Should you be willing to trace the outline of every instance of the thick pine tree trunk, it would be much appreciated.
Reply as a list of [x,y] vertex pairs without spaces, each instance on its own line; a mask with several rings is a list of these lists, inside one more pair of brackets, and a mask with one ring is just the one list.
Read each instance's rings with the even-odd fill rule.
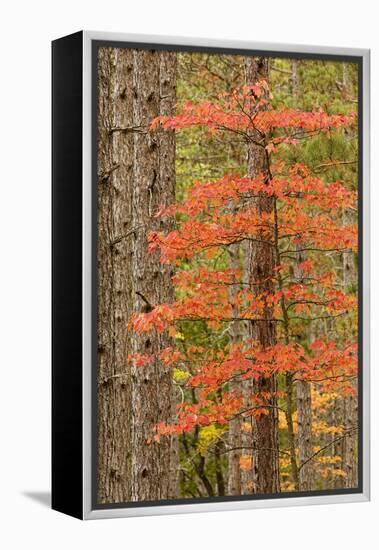
[[125,93],[132,85],[132,51],[124,49],[100,48],[98,62],[99,85],[98,120],[98,335],[98,503],[127,501],[131,493],[131,383],[127,357],[130,352],[130,343],[127,334],[127,324],[131,311],[132,274],[130,267],[130,238],[118,240],[123,234],[127,234],[133,224],[131,216],[131,194],[132,184],[131,159],[133,155],[133,138],[131,134],[111,131],[113,128],[132,126],[132,95]]
[[[254,493],[275,493],[280,491],[278,452],[278,422],[276,404],[276,398],[272,397],[270,401],[269,414],[254,420],[253,435],[253,453],[252,460]],[[249,277],[252,292],[257,295],[265,291],[271,294],[274,290],[272,280],[274,275],[275,259],[273,246],[264,242],[254,242],[251,247]],[[273,317],[271,308],[266,307],[264,314],[265,320],[251,323],[251,336],[255,339],[265,348],[276,344],[276,330],[275,323],[269,319]],[[246,84],[252,84],[261,79],[268,79],[268,58],[246,58]],[[249,142],[248,149],[248,176],[253,177],[267,169],[265,150]],[[266,392],[272,394],[277,391],[276,376],[268,378],[260,378],[254,385],[254,391],[259,394]],[[255,207],[258,214],[265,212],[270,213],[274,210],[274,199],[263,194],[255,200]]]
[[137,336],[130,331],[128,323],[133,312],[142,311],[146,304],[141,295],[153,304],[171,301],[173,297],[170,267],[160,265],[157,255],[147,255],[147,232],[154,229],[167,230],[166,224],[152,217],[159,204],[170,204],[174,200],[175,186],[175,138],[172,132],[152,133],[148,131],[149,122],[159,114],[172,115],[175,109],[175,86],[176,64],[175,54],[137,50],[101,48],[99,52],[98,179],[98,470],[98,501],[104,503],[176,497],[177,493],[178,448],[176,438],[166,439],[160,444],[146,444],[154,425],[161,421],[171,420],[174,406],[171,370],[158,363],[139,369],[129,366],[128,355],[132,353],[154,353],[170,345],[167,337],[156,334]]
[[[142,229],[135,232],[132,241],[131,260],[134,295],[133,310],[142,311],[154,305],[173,301],[174,296],[171,278],[173,274],[171,266],[161,264],[158,252],[147,254],[147,231],[152,230],[168,231],[172,229],[171,223],[153,217],[160,205],[170,205],[175,199],[175,138],[173,132],[165,131],[150,132],[145,130],[153,118],[159,114],[172,116],[175,110],[176,58],[174,53],[151,51],[135,51],[133,62],[133,110],[134,124],[140,131],[134,132],[133,185],[132,218]],[[172,420],[173,408],[172,398],[173,388],[171,369],[156,359],[153,364],[142,367],[132,367],[132,500],[155,500],[177,496],[178,447],[175,438],[162,438],[160,444],[147,444],[147,440],[152,436],[153,425]],[[134,333],[132,337],[132,353],[155,354],[172,344],[166,334],[151,333],[139,335]]]

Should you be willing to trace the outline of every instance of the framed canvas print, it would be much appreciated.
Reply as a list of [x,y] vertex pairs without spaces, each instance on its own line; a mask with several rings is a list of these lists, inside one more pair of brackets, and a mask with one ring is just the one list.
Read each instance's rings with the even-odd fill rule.
[[364,501],[369,495],[369,52],[365,50],[81,32],[53,41],[53,508],[83,519],[291,505]]

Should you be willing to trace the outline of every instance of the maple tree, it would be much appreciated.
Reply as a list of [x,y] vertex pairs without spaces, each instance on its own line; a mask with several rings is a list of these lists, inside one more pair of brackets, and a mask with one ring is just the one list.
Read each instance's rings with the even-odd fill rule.
[[[174,343],[157,354],[131,354],[129,360],[137,366],[158,365],[174,367],[178,385],[188,391],[196,390],[196,399],[183,399],[177,408],[177,417],[174,423],[161,423],[153,428],[150,443],[155,444],[169,434],[188,434],[200,429],[201,438],[210,444],[217,441],[232,419],[238,417],[258,423],[275,408],[281,423],[287,426],[287,445],[279,450],[282,468],[290,470],[287,489],[297,488],[298,473],[304,465],[298,462],[295,445],[296,429],[290,391],[297,379],[311,383],[318,397],[324,394],[354,395],[356,391],[353,381],[357,373],[357,345],[353,333],[333,338],[318,338],[311,342],[302,342],[301,335],[312,323],[323,321],[337,323],[341,320],[356,323],[356,296],[342,287],[333,265],[333,257],[357,252],[357,224],[345,220],[343,213],[357,210],[357,195],[341,181],[327,182],[303,162],[286,163],[283,154],[299,146],[303,141],[344,131],[356,123],[356,115],[328,114],[324,111],[304,112],[288,107],[274,108],[268,84],[262,79],[255,84],[222,93],[215,102],[184,103],[181,112],[173,117],[158,117],[152,121],[151,131],[161,128],[178,132],[190,128],[204,128],[210,137],[227,134],[243,144],[252,143],[263,152],[265,161],[262,171],[255,178],[235,173],[206,181],[194,181],[182,201],[160,208],[154,215],[158,218],[176,218],[178,228],[167,233],[151,232],[148,237],[150,254],[159,254],[162,263],[175,265],[175,302],[157,304],[149,311],[133,315],[129,326],[138,333],[168,332]],[[253,284],[242,267],[232,268],[221,259],[232,246],[243,243],[264,243],[272,250],[274,266],[270,277]],[[276,341],[273,345],[263,345],[253,337],[232,342],[225,336],[234,322],[256,324],[275,323]],[[247,400],[244,390],[246,381],[256,382],[274,375],[279,379],[275,392],[251,391]],[[187,323],[201,325],[204,345],[187,345],[182,336]],[[319,446],[309,460],[324,462],[325,476],[331,470],[338,475],[335,458],[325,459]],[[241,460],[241,469],[250,470],[255,456],[246,445]],[[257,200],[261,197],[269,198],[273,207],[267,211],[257,209]],[[335,428],[336,438],[344,436]],[[314,430],[322,430],[321,420]]]

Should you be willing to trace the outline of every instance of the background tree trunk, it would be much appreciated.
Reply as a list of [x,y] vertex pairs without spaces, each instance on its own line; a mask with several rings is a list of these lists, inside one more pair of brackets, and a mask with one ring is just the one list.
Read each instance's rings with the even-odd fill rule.
[[299,483],[299,491],[309,491],[313,488],[312,476],[313,466],[312,461],[307,462],[303,467],[301,465],[312,456],[312,418],[311,395],[311,387],[309,382],[301,380],[298,380],[296,384],[297,398],[297,411],[298,433],[298,445]]
[[[348,488],[354,488],[358,486],[357,433],[356,428],[358,424],[358,401],[357,396],[347,396],[343,398],[343,416],[342,423],[347,435],[342,441],[342,446],[341,455],[342,461],[341,466],[346,475],[341,486]],[[357,272],[352,253],[348,252],[343,254],[343,265],[344,289],[346,293],[352,293],[352,287],[357,280]],[[352,223],[348,212],[344,212],[344,223]],[[357,380],[352,380],[352,384],[357,390]],[[346,73],[344,79],[346,80]],[[346,88],[346,81],[344,87]]]
[[[278,422],[276,406],[276,397],[271,397],[269,414],[254,420],[253,439],[254,450],[252,460],[254,487],[254,493],[274,493],[280,491],[278,452]],[[271,281],[273,277],[275,264],[274,249],[270,244],[254,242],[251,247],[249,277],[252,292],[257,295],[265,291],[269,293],[273,293],[273,285]],[[275,323],[270,321],[272,317],[272,310],[267,306],[264,313],[265,322],[251,322],[251,336],[255,339],[264,347],[269,347],[276,343],[276,330]],[[268,79],[268,59],[248,57],[246,61],[246,84],[252,84],[261,79]],[[265,149],[249,143],[248,148],[248,176],[253,177],[260,173],[267,171]],[[260,378],[254,385],[254,391],[259,394],[263,392],[268,392],[272,395],[276,390],[276,376],[268,378]],[[274,204],[273,199],[263,194],[256,199],[255,206],[258,214],[265,212],[273,212]]]
[[[312,415],[311,386],[309,382],[301,380],[297,380],[296,385],[297,421],[298,429],[297,439],[298,447],[298,482],[300,491],[310,491],[313,485],[312,478],[313,465],[311,461],[307,462],[302,468],[301,465],[311,456],[313,451],[312,444]],[[298,105],[299,91],[300,82],[299,79],[299,70],[300,60],[292,60],[292,93],[295,109],[299,109],[301,105]],[[302,281],[303,273],[299,266],[303,260],[301,252],[296,251],[296,262],[294,268],[295,281],[298,283]],[[296,249],[302,248],[297,245]],[[311,332],[312,327],[308,328]]]
[[[238,416],[229,421],[228,440],[228,445],[231,450],[228,456],[228,495],[242,495],[240,459],[243,453],[241,448],[242,444],[242,437],[241,433],[242,419]],[[240,268],[240,248],[239,244],[234,244],[229,247],[229,264],[231,268],[235,270]],[[241,342],[241,325],[240,321],[236,320],[230,324],[229,331],[229,341],[231,345]],[[229,290],[229,298],[232,303],[239,290],[237,286],[230,285]],[[229,391],[237,391],[241,389],[241,384],[232,380],[229,384]],[[233,314],[235,318],[239,318],[239,312],[234,305]]]
[[[342,441],[342,468],[346,475],[342,484],[347,488],[355,488],[358,484],[358,471],[357,432],[355,428],[358,424],[358,400],[357,396],[348,396],[343,398],[343,425],[347,433],[346,437]],[[357,280],[357,271],[352,253],[348,252],[343,254],[343,265],[344,289],[346,293],[352,292],[352,287]],[[346,63],[342,63],[342,84],[344,97],[348,97],[349,94]],[[343,216],[344,223],[352,223],[348,211],[344,211]],[[352,383],[357,390],[357,380],[355,379]]]

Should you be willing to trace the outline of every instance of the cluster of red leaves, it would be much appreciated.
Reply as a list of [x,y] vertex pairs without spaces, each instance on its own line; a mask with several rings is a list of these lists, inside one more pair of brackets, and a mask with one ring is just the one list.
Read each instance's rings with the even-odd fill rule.
[[260,235],[264,232],[270,239],[273,215],[264,213],[254,217],[248,208],[235,214],[229,213],[223,213],[218,220],[204,221],[188,220],[182,224],[180,229],[171,232],[166,235],[160,232],[150,232],[148,236],[149,246],[149,252],[160,249],[162,263],[167,262],[177,263],[183,259],[191,259],[197,252],[228,245],[239,242],[245,239]]
[[335,341],[326,341],[320,339],[312,343],[310,347],[312,354],[308,361],[308,371],[302,374],[302,378],[306,380],[311,380],[315,382],[319,382],[325,392],[335,391],[339,385],[343,395],[356,395],[356,389],[349,381],[357,376],[358,366],[358,347],[356,343],[348,343],[342,350],[338,347]]
[[[198,372],[190,377],[187,383],[189,387],[199,388],[199,399],[197,404],[185,402],[178,406],[177,421],[172,424],[161,423],[156,427],[154,440],[158,442],[162,435],[177,434],[191,431],[195,426],[205,426],[215,423],[223,426],[238,414],[246,417],[253,416],[258,419],[263,415],[268,414],[274,398],[284,397],[282,392],[271,393],[267,392],[253,393],[248,402],[240,390],[228,391],[228,384],[233,378],[234,384],[249,379],[254,380],[280,373],[292,373],[296,379],[315,381],[323,391],[334,391],[338,385],[342,395],[353,395],[356,391],[350,381],[357,373],[357,346],[351,343],[340,350],[334,341],[320,341],[314,342],[309,353],[301,345],[292,343],[287,345],[279,343],[266,349],[253,341],[233,346],[228,350],[220,351],[217,358],[207,360],[198,368]],[[223,387],[223,393],[218,391]]]
[[255,341],[251,341],[233,345],[227,350],[218,352],[217,357],[206,362],[197,373],[188,380],[188,386],[204,388],[202,395],[206,396],[214,392],[221,386],[233,379],[237,379],[241,381],[248,379],[256,380],[262,377],[267,378],[276,373],[294,372],[304,368],[305,362],[305,351],[301,345],[294,343],[287,344],[279,343],[265,348]]
[[[189,190],[187,199],[181,203],[163,207],[157,212],[156,216],[174,216],[179,213],[185,217],[179,228],[166,234],[159,232],[151,232],[148,236],[150,253],[159,249],[162,262],[178,263],[183,259],[192,259],[196,253],[207,253],[209,257],[215,249],[246,240],[265,240],[273,244],[275,231],[277,231],[279,240],[287,239],[295,244],[306,243],[311,247],[323,250],[340,249],[356,249],[358,232],[355,224],[340,224],[337,213],[344,209],[356,209],[357,201],[356,193],[348,190],[341,182],[326,183],[321,179],[311,175],[305,166],[296,163],[285,176],[280,174],[282,167],[278,166],[272,170],[272,177],[268,182],[263,174],[255,178],[227,175],[217,181],[201,183],[196,181]],[[265,212],[257,213],[252,199],[263,194],[280,201],[281,206],[275,226],[273,212]]]
[[[270,106],[268,89],[266,81],[262,81],[255,86],[251,87],[245,87],[241,90],[236,90],[230,95],[222,95],[218,103],[204,102],[195,105],[192,101],[185,102],[180,113],[173,117],[160,116],[154,119],[151,125],[152,130],[160,126],[165,129],[171,129],[175,130],[193,127],[204,127],[212,131],[256,131],[266,135],[276,129],[292,129],[310,132],[324,132],[335,128],[353,125],[356,119],[355,114],[345,115],[340,114],[330,115],[322,110],[315,112],[304,112],[289,108],[283,108],[279,110],[275,110]],[[296,133],[291,137],[277,138],[275,143],[284,142],[293,143],[293,139],[300,134]]]
[[238,175],[228,174],[217,180],[209,182],[195,181],[189,190],[187,199],[179,204],[175,204],[159,209],[155,216],[173,216],[178,213],[192,218],[200,214],[209,213],[214,209],[219,209],[223,206],[230,207],[231,203],[237,204],[246,197],[253,198],[258,196],[262,193],[276,198],[287,204],[292,204],[294,199],[302,202],[303,206],[307,204],[327,210],[352,209],[356,208],[357,200],[357,193],[349,190],[340,182],[325,183],[322,179],[309,174],[305,176],[298,173],[300,166],[295,164],[289,175],[283,175],[273,167],[271,171],[273,175],[271,180],[267,182],[262,174],[254,178],[242,177]]
[[[328,183],[312,174],[305,165],[295,164],[290,167],[277,163],[255,178],[229,174],[215,181],[196,182],[190,187],[186,200],[160,209],[155,216],[179,216],[179,228],[166,234],[157,232],[149,233],[149,253],[160,251],[161,261],[179,265],[183,259],[191,259],[197,254],[209,257],[221,248],[247,240],[267,243],[278,248],[280,259],[269,282],[275,290],[256,293],[242,277],[241,269],[210,270],[203,267],[193,271],[178,270],[173,280],[180,297],[171,304],[159,304],[149,312],[133,315],[129,326],[139,333],[168,330],[174,337],[179,322],[185,320],[203,320],[216,331],[221,324],[241,320],[261,321],[269,308],[274,322],[283,323],[283,303],[289,320],[298,318],[307,319],[317,310],[319,314],[334,317],[356,308],[356,297],[345,293],[334,284],[335,274],[315,270],[315,260],[307,257],[298,267],[302,274],[300,282],[291,275],[291,256],[299,250],[316,252],[357,250],[357,226],[341,223],[340,211],[357,208],[357,195],[339,182]],[[183,402],[178,408],[177,421],[170,425],[162,423],[157,426],[153,440],[158,442],[162,435],[177,434],[190,431],[196,426],[223,425],[236,415],[260,417],[269,413],[269,408],[278,394],[252,394],[249,402],[238,390],[229,391],[229,381],[239,382],[290,373],[294,379],[313,381],[327,392],[338,387],[344,394],[353,394],[355,390],[350,381],[357,375],[357,348],[352,344],[342,346],[331,340],[314,342],[309,350],[296,343],[278,343],[265,349],[257,341],[245,341],[217,351],[199,346],[189,346],[183,353],[168,347],[157,355],[134,354],[129,358],[137,366],[146,366],[158,360],[169,367],[178,363],[188,370],[184,383],[186,387],[197,390],[198,403]],[[197,105],[187,101],[180,113],[172,118],[158,117],[152,123],[152,129],[159,127],[176,130],[198,126],[208,129],[210,133],[232,131],[264,148],[268,156],[283,144],[296,145],[297,139],[355,124],[355,115],[329,115],[324,112],[302,112],[291,109],[274,110],[270,105],[270,94],[266,81],[221,95],[218,104],[206,102]],[[257,212],[254,199],[262,195],[273,198],[280,206],[275,212]]]
[[172,424],[160,423],[155,427],[155,434],[152,440],[158,442],[162,435],[178,434],[192,431],[197,426],[206,426],[212,424],[224,425],[243,408],[244,401],[243,397],[234,393],[225,392],[223,395],[212,400],[208,399],[200,399],[198,403],[194,404],[185,402],[178,406],[177,422]]
[[[150,232],[148,236],[149,246],[149,252],[160,251],[162,263],[173,263],[178,265],[182,259],[192,259],[196,253],[202,253],[246,240],[259,241],[265,240],[273,244],[274,214],[264,212],[258,215],[252,208],[244,208],[235,213],[225,212],[215,212],[213,217],[218,219],[207,221],[188,220],[182,224],[180,229],[172,231],[166,235],[161,232]],[[286,209],[282,209],[278,225],[279,239],[291,239],[295,245],[306,242],[311,247],[326,251],[348,249],[356,250],[357,246],[358,230],[355,224],[340,225],[333,214],[317,213],[310,215],[298,205]]]
[[242,381],[248,379],[256,380],[262,377],[267,378],[278,373],[293,373],[300,379],[311,379],[316,377],[321,382],[323,377],[327,379],[331,377],[344,379],[356,375],[357,367],[357,345],[350,344],[341,349],[333,340],[315,342],[308,353],[303,346],[293,342],[288,344],[280,343],[264,348],[255,341],[246,342],[235,344],[227,351],[219,352],[217,357],[204,362],[199,371],[188,379],[188,386],[203,388],[202,396],[207,396],[226,384],[232,379]]
[[[284,298],[289,315],[294,311],[296,315],[302,313],[310,314],[314,308],[332,315],[351,310],[356,307],[356,297],[341,290],[330,284],[334,274],[327,273],[315,280],[312,285],[299,282],[295,283],[290,282],[282,289],[271,292],[265,291],[258,293],[254,293],[247,283],[242,282],[240,271],[229,269],[217,271],[210,271],[203,267],[198,270],[190,273],[180,269],[173,279],[177,288],[184,296],[170,304],[160,304],[147,313],[137,313],[132,316],[130,323],[131,328],[139,333],[148,332],[154,329],[161,332],[179,321],[190,320],[204,320],[213,328],[218,328],[220,323],[227,322],[232,322],[237,318],[247,320],[259,320],[264,318],[266,309],[271,308],[273,319],[279,322],[283,321],[281,308],[282,298]],[[304,272],[312,268],[313,262],[308,261],[301,264]],[[231,297],[229,291],[230,284],[235,287],[235,291]]]

